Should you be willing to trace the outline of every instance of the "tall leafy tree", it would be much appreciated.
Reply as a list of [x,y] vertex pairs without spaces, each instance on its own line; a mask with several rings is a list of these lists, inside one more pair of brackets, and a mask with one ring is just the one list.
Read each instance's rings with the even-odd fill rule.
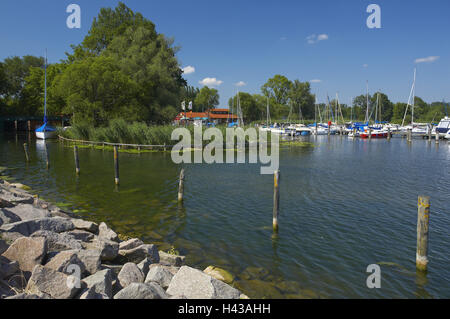
[[209,88],[208,86],[204,86],[199,92],[196,97],[194,103],[194,110],[199,111],[204,111],[210,108],[214,108],[219,105],[219,95],[218,90],[213,88]]
[[239,95],[240,96],[236,95],[229,100],[229,106],[232,108],[233,104],[236,109],[238,98],[239,98],[241,110],[245,121],[250,122],[261,120],[262,109],[260,104],[256,101],[255,97],[248,93],[244,92],[240,92]]
[[263,94],[269,98],[273,98],[275,103],[282,105],[287,105],[289,98],[289,93],[291,89],[292,83],[285,76],[279,75],[275,75],[274,77],[269,79],[261,88]]
[[292,84],[289,92],[289,96],[293,110],[293,114],[298,113],[297,114],[301,111],[303,118],[314,118],[314,110],[315,96],[309,91],[311,90],[309,82],[300,82],[299,80],[295,80]]

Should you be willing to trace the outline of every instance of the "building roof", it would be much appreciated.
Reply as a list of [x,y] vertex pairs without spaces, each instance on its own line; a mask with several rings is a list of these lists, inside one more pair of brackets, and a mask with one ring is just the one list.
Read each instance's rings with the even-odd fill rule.
[[[175,118],[176,121],[179,120],[186,118],[191,120],[194,119],[227,119],[229,118],[235,120],[233,119],[238,119],[238,116],[234,114],[229,114],[230,110],[228,109],[210,109],[205,112],[191,112],[193,111],[185,112],[180,112]],[[226,112],[226,114],[215,114],[215,112]]]

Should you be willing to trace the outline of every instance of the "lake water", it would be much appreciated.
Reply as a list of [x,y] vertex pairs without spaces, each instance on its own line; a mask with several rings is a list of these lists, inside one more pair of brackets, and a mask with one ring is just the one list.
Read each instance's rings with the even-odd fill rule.
[[[168,250],[173,246],[182,254],[187,254],[187,263],[199,268],[215,265],[231,272],[236,278],[234,285],[253,298],[450,298],[450,143],[441,141],[439,146],[418,138],[409,145],[403,138],[370,141],[337,136],[323,136],[307,138],[315,147],[283,147],[280,151],[280,168],[281,174],[279,232],[275,237],[272,231],[273,176],[259,175],[260,164],[192,164],[184,166],[186,173],[184,206],[180,207],[176,200],[180,166],[173,164],[169,153],[120,154],[120,188],[114,186],[113,152],[91,149],[79,149],[81,176],[75,177],[73,149],[58,142],[48,143],[51,168],[46,171],[43,145],[24,135],[0,135],[0,166],[8,167],[8,175],[29,186],[44,199],[64,205],[87,219],[106,222],[118,232],[157,244],[160,249]],[[428,275],[415,272],[417,206],[417,195],[431,196]],[[370,289],[366,287],[367,265],[381,264],[381,289]],[[25,140],[30,143],[31,161],[26,165],[23,147]]]

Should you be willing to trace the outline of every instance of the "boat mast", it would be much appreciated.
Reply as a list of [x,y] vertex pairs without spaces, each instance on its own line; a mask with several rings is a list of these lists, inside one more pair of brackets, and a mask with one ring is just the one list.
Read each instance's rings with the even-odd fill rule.
[[413,91],[413,97],[412,110],[412,114],[411,125],[415,124],[414,123],[414,115],[415,99],[415,91],[416,75],[416,67],[414,70],[414,74]]
[[414,74],[414,80],[413,84],[411,88],[410,95],[408,99],[407,105],[405,110],[404,117],[402,123],[402,127],[404,126],[408,109],[409,105],[410,107],[410,102],[413,94],[414,92],[415,81],[416,73],[416,69],[415,67]]
[[368,84],[368,80],[366,80],[366,114],[365,123],[366,121],[369,125],[368,121],[369,123],[369,101]]
[[45,64],[44,68],[45,76],[45,84],[44,101],[44,124],[48,123],[47,122],[46,103],[47,105],[47,50],[46,48],[45,59]]

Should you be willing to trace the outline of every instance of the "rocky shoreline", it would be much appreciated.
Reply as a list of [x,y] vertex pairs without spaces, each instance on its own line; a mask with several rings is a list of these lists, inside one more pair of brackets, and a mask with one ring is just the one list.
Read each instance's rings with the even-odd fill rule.
[[222,272],[219,268],[209,267],[203,271],[185,265],[185,257],[159,251],[154,244],[147,244],[136,238],[124,241],[104,223],[99,224],[81,219],[77,216],[50,203],[41,200],[27,192],[21,184],[11,184],[0,178],[0,299],[248,299],[240,291],[227,284],[226,272]]

